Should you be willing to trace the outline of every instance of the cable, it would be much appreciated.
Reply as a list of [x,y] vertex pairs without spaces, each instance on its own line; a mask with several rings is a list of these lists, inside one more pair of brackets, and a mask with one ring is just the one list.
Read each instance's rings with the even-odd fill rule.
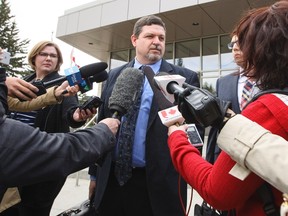
[[186,211],[186,207],[184,205],[181,194],[181,177],[179,173],[178,184],[178,193],[181,205],[185,216],[189,216],[189,211],[190,213],[193,197],[193,188],[191,188],[191,193],[189,205],[187,213]]

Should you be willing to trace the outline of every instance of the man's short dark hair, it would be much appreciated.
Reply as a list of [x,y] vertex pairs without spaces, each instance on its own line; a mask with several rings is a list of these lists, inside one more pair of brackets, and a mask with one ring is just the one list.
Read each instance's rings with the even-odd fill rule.
[[166,28],[165,24],[160,17],[153,15],[149,15],[141,18],[136,22],[134,26],[133,33],[136,37],[138,37],[142,31],[143,26],[149,26],[155,24],[153,25],[158,25],[163,27],[166,33]]

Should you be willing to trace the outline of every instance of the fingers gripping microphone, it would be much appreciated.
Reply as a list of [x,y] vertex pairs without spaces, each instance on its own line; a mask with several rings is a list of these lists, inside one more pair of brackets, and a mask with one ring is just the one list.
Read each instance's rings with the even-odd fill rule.
[[124,114],[126,114],[129,109],[137,99],[137,98],[141,92],[140,91],[141,87],[143,83],[144,76],[142,72],[142,71],[139,70],[134,68],[127,68],[123,70],[123,71],[119,76],[116,81],[116,82],[112,91],[111,98],[110,96],[108,107],[114,115],[112,117],[120,119]]

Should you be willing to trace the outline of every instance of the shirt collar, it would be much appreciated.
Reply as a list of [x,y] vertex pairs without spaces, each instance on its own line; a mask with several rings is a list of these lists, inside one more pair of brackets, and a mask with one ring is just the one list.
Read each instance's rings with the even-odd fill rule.
[[[160,60],[153,64],[145,65],[151,67],[155,74],[157,74],[159,72],[162,61],[162,59],[160,59]],[[134,67],[135,68],[140,68],[143,64],[140,63],[137,59],[138,58],[135,58]]]

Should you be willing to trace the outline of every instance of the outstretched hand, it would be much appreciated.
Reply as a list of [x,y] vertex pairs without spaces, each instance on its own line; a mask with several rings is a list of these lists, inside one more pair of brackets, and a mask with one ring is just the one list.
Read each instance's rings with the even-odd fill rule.
[[5,83],[8,89],[8,95],[12,97],[17,98],[24,100],[31,100],[37,97],[36,93],[38,92],[38,88],[33,85],[30,83],[25,81],[25,80],[15,77],[7,77]]
[[[73,96],[76,95],[79,90],[79,86],[77,85],[71,86],[70,87],[68,82],[67,80],[65,81],[59,86],[55,89],[55,97],[69,96]],[[62,92],[68,92],[66,93],[62,94],[64,93]]]

